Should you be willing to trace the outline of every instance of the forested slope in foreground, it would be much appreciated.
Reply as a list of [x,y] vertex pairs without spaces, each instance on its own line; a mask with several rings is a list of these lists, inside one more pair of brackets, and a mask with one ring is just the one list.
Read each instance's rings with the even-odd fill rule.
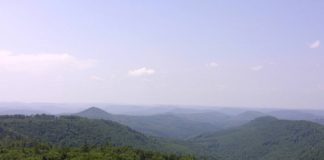
[[264,117],[258,118],[245,125],[239,127],[202,135],[185,141],[175,141],[148,137],[129,128],[112,121],[104,120],[94,120],[85,118],[70,116],[63,116],[59,117],[44,115],[38,115],[34,116],[0,116],[0,160],[71,160],[69,159],[80,160],[86,159],[93,160],[145,160],[162,160],[195,159],[190,156],[180,156],[192,154],[198,159],[217,160],[324,160],[324,126],[315,123],[306,121],[297,121],[281,120],[271,117]]
[[184,156],[173,154],[169,154],[150,151],[147,151],[136,149],[129,147],[114,147],[110,146],[100,147],[90,147],[86,145],[79,147],[52,147],[51,145],[41,144],[36,144],[32,146],[25,146],[22,144],[18,145],[19,142],[15,142],[15,143],[8,147],[0,146],[0,160],[195,160],[194,156]]
[[127,127],[111,121],[103,120],[92,120],[84,118],[71,116],[63,116],[59,117],[47,115],[24,116],[19,115],[13,116],[0,116],[0,160],[193,160],[194,156],[183,156],[179,153],[185,153],[181,149],[180,145],[163,142],[146,136]]
[[96,120],[72,116],[59,116],[61,117],[46,115],[25,116],[19,115],[14,116],[0,116],[0,140],[2,145],[5,145],[14,140],[20,140],[26,143],[31,143],[36,142],[47,143],[54,146],[63,147],[79,147],[85,144],[92,146],[103,146],[107,145],[118,146],[128,146],[147,150],[168,152],[177,153],[189,153],[188,149],[184,146],[150,137],[135,131],[126,126],[107,120]]

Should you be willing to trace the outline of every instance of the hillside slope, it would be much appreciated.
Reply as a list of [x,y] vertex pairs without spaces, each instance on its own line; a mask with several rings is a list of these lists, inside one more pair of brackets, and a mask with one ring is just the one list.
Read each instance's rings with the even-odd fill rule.
[[199,136],[190,140],[196,151],[200,154],[208,154],[212,157],[215,156],[223,160],[312,160],[324,160],[324,130],[323,126],[311,122],[303,121],[295,121],[281,120],[271,117],[261,117],[247,124],[237,128],[206,135]]
[[103,119],[110,120],[126,125],[135,130],[140,132],[151,136],[171,138],[180,139],[184,139],[193,137],[207,132],[211,132],[215,131],[219,129],[218,127],[212,124],[205,122],[201,122],[171,114],[162,114],[146,116],[140,116],[118,115],[114,115],[110,114],[103,110],[98,108],[93,107],[73,115],[94,119]]
[[138,148],[163,148],[160,143],[155,140],[118,123],[106,120],[93,120],[79,117],[67,116],[63,116],[59,117],[46,115],[38,115],[34,116],[0,116],[0,136],[1,140],[22,139],[22,138],[42,142],[44,142],[59,146],[80,146],[84,144],[95,145],[103,145],[110,144],[116,146],[132,146]]

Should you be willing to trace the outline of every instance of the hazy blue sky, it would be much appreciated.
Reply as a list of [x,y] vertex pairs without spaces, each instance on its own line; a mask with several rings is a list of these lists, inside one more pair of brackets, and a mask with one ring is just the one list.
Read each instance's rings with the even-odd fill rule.
[[321,43],[324,39],[324,0],[271,0],[267,1],[253,0],[194,1],[182,0],[161,1],[123,0],[110,1],[52,0],[29,1],[0,0],[0,101],[43,102],[99,102],[133,104],[176,104],[232,106],[310,108],[324,108],[324,48]]

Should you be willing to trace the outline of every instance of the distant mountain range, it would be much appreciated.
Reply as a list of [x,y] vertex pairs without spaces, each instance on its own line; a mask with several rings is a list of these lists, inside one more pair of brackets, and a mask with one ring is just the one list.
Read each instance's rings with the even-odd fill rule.
[[218,131],[243,125],[259,117],[271,115],[279,119],[296,120],[306,120],[320,123],[324,122],[317,116],[311,114],[298,111],[291,111],[287,110],[279,111],[275,111],[268,113],[264,113],[256,111],[245,111],[236,115],[229,115],[222,113],[218,111],[214,111],[191,113],[192,112],[184,113],[168,113],[152,115],[143,116],[121,115],[110,114],[103,110],[95,107],[92,107],[73,115],[94,119],[102,119],[115,121],[128,126],[135,130],[151,136],[170,138],[177,139],[186,139],[194,137],[199,135],[203,133],[208,133]]
[[83,117],[94,119],[102,119],[115,121],[122,124],[129,126],[133,129],[148,135],[159,137],[173,138],[178,139],[184,139],[198,135],[202,133],[216,131],[217,129],[215,126],[209,123],[201,122],[183,118],[179,116],[172,114],[162,114],[146,116],[140,116],[120,115],[116,115],[110,114],[101,109],[93,107],[73,115]]
[[[39,111],[29,110],[19,110],[22,114],[26,113],[31,116],[22,115],[0,116],[0,146],[10,146],[18,144],[25,146],[37,143],[47,143],[51,146],[66,147],[79,147],[85,144],[92,146],[102,146],[108,144],[114,146],[130,146],[141,149],[184,154],[191,154],[196,155],[198,159],[225,160],[324,160],[324,127],[320,124],[324,124],[323,112],[319,111],[287,110],[274,110],[262,111],[238,109],[199,110],[179,108],[168,108],[157,111],[153,111],[145,112],[150,114],[136,115],[116,114],[108,113],[103,109],[95,107],[91,107],[75,114],[57,115],[51,115],[35,114]],[[13,115],[16,112],[6,112]]]

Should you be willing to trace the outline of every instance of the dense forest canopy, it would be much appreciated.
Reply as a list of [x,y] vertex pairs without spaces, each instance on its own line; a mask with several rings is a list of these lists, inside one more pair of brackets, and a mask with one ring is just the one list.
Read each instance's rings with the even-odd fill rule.
[[0,159],[7,160],[33,159],[52,160],[73,159],[118,159],[122,160],[127,159],[146,159],[150,160],[157,159],[161,160],[166,159],[194,159],[223,160],[275,160],[279,159],[288,160],[293,160],[297,159],[302,160],[322,160],[324,157],[324,127],[316,123],[305,121],[300,121],[280,120],[276,118],[268,116],[255,119],[248,123],[241,126],[214,132],[207,133],[185,140],[176,140],[147,136],[119,123],[108,120],[98,119],[90,119],[74,116],[33,115],[35,116],[14,115],[16,116],[0,116]]
[[[181,156],[175,149],[171,154],[172,146],[166,147],[165,143],[158,142],[158,140],[148,137],[127,127],[111,121],[103,120],[92,120],[84,118],[72,116],[62,116],[40,115],[30,116],[17,115],[13,116],[0,116],[0,159],[3,160],[75,160],[142,160],[150,159],[155,160],[193,160],[194,156]],[[169,147],[171,151],[166,151]]]

